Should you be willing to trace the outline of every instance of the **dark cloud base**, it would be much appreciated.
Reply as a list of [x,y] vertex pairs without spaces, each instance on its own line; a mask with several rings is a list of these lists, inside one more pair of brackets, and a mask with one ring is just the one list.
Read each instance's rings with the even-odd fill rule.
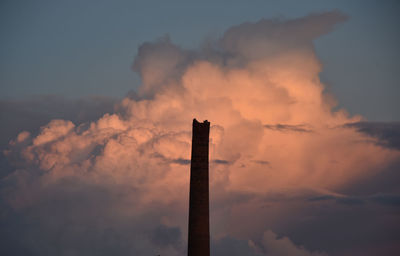
[[361,122],[346,124],[345,127],[353,128],[362,133],[366,134],[379,140],[378,144],[387,147],[395,149],[400,150],[400,122],[368,122],[364,121],[366,122]]

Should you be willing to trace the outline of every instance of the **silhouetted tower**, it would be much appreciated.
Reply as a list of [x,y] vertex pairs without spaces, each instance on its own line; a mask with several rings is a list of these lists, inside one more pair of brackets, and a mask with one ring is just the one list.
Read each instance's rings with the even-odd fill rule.
[[189,214],[188,247],[188,256],[210,256],[210,242],[209,219],[209,134],[210,124],[207,120],[200,124],[195,118],[193,121],[192,148],[190,178]]

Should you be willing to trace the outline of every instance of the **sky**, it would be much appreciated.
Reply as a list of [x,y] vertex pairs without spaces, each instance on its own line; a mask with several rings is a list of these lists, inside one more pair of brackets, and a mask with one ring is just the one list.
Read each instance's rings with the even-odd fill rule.
[[1,99],[16,99],[33,95],[42,95],[53,94],[76,98],[92,95],[104,95],[120,98],[126,95],[127,91],[134,90],[141,84],[139,78],[131,69],[132,61],[137,52],[137,47],[144,42],[151,41],[168,34],[173,42],[180,46],[191,49],[196,48],[209,39],[219,37],[229,27],[245,22],[258,20],[262,18],[296,18],[310,13],[337,9],[348,15],[350,19],[330,34],[315,40],[316,50],[325,67],[320,76],[334,93],[340,102],[350,113],[363,115],[370,120],[379,121],[395,121],[399,119],[397,96],[400,94],[398,83],[400,71],[398,66],[400,35],[397,26],[399,5],[398,1],[250,1],[203,1],[199,2],[177,1],[74,1],[2,1],[1,6],[0,45]]
[[0,120],[3,125],[0,134],[0,255],[186,255],[191,131],[192,118],[210,121],[210,210],[212,255],[295,256],[399,255],[400,191],[398,184],[400,173],[399,72],[398,1],[203,1],[194,3],[179,1],[2,1],[0,11]]

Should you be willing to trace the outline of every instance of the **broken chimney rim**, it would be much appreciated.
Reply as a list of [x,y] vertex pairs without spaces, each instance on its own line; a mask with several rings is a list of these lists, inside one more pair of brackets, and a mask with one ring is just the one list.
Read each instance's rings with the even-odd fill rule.
[[208,125],[211,123],[207,120],[204,120],[202,123],[196,120],[198,119],[194,118],[193,121],[193,125]]

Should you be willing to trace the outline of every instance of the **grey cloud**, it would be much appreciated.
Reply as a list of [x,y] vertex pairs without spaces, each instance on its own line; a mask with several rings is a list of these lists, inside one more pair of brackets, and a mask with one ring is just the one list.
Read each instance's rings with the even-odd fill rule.
[[[174,159],[170,161],[173,163],[174,163],[182,165],[188,165],[192,162],[191,161],[190,159],[177,158],[179,159]],[[226,160],[218,159],[214,159],[216,160],[211,160],[211,163],[216,164],[227,165],[231,164],[231,162]]]
[[362,176],[357,180],[350,184],[346,186],[341,187],[338,192],[344,194],[362,196],[372,195],[378,193],[391,194],[393,193],[400,194],[400,188],[398,185],[398,180],[400,180],[400,159],[386,166],[382,166],[378,173],[374,175]]
[[[312,248],[322,248],[332,256],[349,255],[366,255],[371,256],[379,254],[379,252],[386,252],[383,254],[394,256],[400,248],[395,241],[400,238],[398,232],[396,231],[399,227],[399,216],[393,208],[393,206],[397,207],[399,197],[392,194],[386,195],[373,194],[364,196],[353,196],[341,197],[330,195],[319,195],[312,197],[308,197],[309,204],[296,214],[293,218],[301,220],[286,230],[290,237],[298,243],[308,245]],[[376,249],[377,244],[384,246],[388,249]]]
[[134,93],[130,93],[132,97],[137,99],[152,98],[155,92],[164,89],[162,88],[170,82],[178,80],[181,75],[189,63],[192,61],[194,53],[181,48],[172,43],[168,35],[167,35],[154,42],[147,42],[142,44],[139,48],[133,64],[133,70],[139,73],[143,83],[143,86],[139,90],[138,94]]
[[183,250],[184,246],[182,242],[182,237],[181,230],[177,227],[168,227],[164,225],[158,225],[153,231],[151,238],[152,242],[156,245],[160,247],[166,247],[170,246],[174,247],[178,250]]
[[322,201],[335,199],[335,197],[331,195],[321,195],[323,196],[318,196],[309,198],[308,201]]
[[345,127],[356,129],[357,131],[378,139],[379,139],[379,145],[390,148],[400,150],[400,122],[359,122],[355,123],[350,123],[345,125]]
[[234,238],[227,236],[214,241],[212,241],[211,248],[212,255],[221,256],[225,255],[240,256],[284,256],[288,255],[293,256],[328,256],[325,253],[316,251],[311,252],[306,249],[302,246],[295,245],[288,237],[279,236],[270,230],[266,230],[263,235],[263,238],[260,244],[256,245],[253,241],[249,240],[248,241]]
[[270,165],[270,162],[269,161],[261,160],[254,160],[252,161],[258,164],[265,165]]
[[249,241],[247,241],[236,239],[228,236],[217,240],[212,240],[211,247],[211,255],[220,256],[230,255],[231,256],[262,256],[262,254],[257,253],[254,248],[249,245]]
[[363,204],[368,202],[371,203],[376,203],[385,205],[390,206],[400,206],[400,195],[396,194],[377,193],[377,194],[368,195],[364,196],[339,196],[327,195],[323,195],[312,197],[307,199],[307,201],[311,202],[328,201],[333,200],[338,203],[348,205],[358,205]]
[[174,159],[170,162],[182,165],[189,165],[191,162],[191,160],[189,159],[177,158],[179,159]]
[[264,19],[254,23],[246,23],[230,28],[224,35],[220,43],[227,52],[239,53],[242,57],[256,59],[276,54],[289,49],[311,50],[313,47],[311,44],[312,40],[321,35],[330,32],[336,24],[346,20],[347,16],[338,11],[331,11],[322,13],[309,15],[305,17],[286,21],[278,19],[273,20],[269,19]]
[[[388,248],[388,255],[394,256],[400,248],[394,241],[399,238],[397,230],[399,226],[399,217],[393,209],[398,198],[392,194],[383,196],[378,194],[363,196],[344,196],[326,195],[309,191],[295,191],[262,197],[254,196],[244,201],[235,202],[237,211],[245,212],[250,201],[258,200],[265,203],[266,207],[262,209],[257,208],[257,213],[250,213],[241,215],[242,218],[259,219],[256,229],[259,233],[269,228],[282,235],[270,236],[270,241],[278,241],[283,237],[289,237],[292,243],[284,243],[293,249],[293,245],[303,245],[311,253],[317,251],[324,251],[331,256],[352,255],[375,255],[382,249],[371,250],[378,240]],[[266,255],[293,255],[284,250],[285,246],[278,246],[276,254],[272,252]],[[265,218],[262,222],[263,216],[274,216],[273,220]],[[290,209],[289,212],[278,209]],[[376,198],[383,201],[377,203]],[[304,204],[305,199],[310,203]],[[256,244],[261,243],[255,239]],[[386,199],[388,204],[383,203]],[[371,246],[364,246],[371,243]],[[384,216],[379,215],[384,212]]]
[[337,197],[330,195],[323,195],[321,196],[313,197],[308,199],[308,201],[312,202],[317,201],[335,200],[336,202],[340,204],[351,205],[356,205],[363,204],[366,202],[361,198],[347,196],[343,197]]
[[[35,202],[16,211],[9,207],[8,202],[0,210],[0,237],[5,237],[8,244],[0,249],[4,255],[15,255],[18,251],[23,252],[27,255],[143,255],[155,255],[159,252],[164,252],[164,248],[182,253],[182,237],[179,229],[175,227],[167,227],[158,224],[161,216],[167,214],[167,209],[157,206],[163,210],[150,208],[141,214],[134,209],[138,202],[131,196],[134,192],[131,187],[117,186],[109,184],[89,184],[73,178],[67,178],[50,185],[42,184],[36,177],[32,177],[25,186],[29,186],[29,190],[16,192],[18,194],[29,192],[28,198]],[[7,193],[2,180],[2,197],[11,200],[12,193]],[[126,211],[132,212],[126,216]],[[14,188],[8,184],[8,188]]]
[[267,124],[263,127],[267,129],[274,130],[284,132],[298,132],[309,133],[313,132],[311,128],[310,129],[307,125],[301,124],[297,125],[279,124],[270,125],[272,124]]
[[349,205],[357,205],[364,204],[365,202],[365,201],[359,198],[351,197],[344,197],[342,198],[338,198],[335,200],[339,203]]
[[285,236],[280,236],[270,230],[264,232],[262,243],[267,255],[282,256],[290,255],[293,256],[327,256],[327,254],[323,252],[315,251],[310,251],[303,247],[304,246],[299,246],[292,242],[290,238]]
[[400,206],[400,195],[392,194],[385,194],[379,193],[375,195],[372,195],[369,199],[374,202],[381,204],[392,206]]
[[216,160],[212,160],[212,163],[218,164],[227,165],[231,164],[231,162],[226,160],[220,159],[214,159]]

